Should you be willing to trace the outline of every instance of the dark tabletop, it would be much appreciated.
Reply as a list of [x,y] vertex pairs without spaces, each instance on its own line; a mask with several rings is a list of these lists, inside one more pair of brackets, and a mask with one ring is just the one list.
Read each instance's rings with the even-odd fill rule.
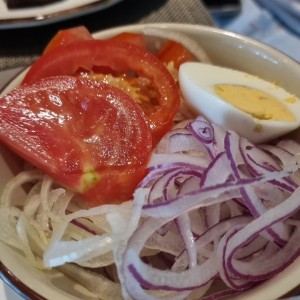
[[58,30],[80,25],[84,25],[92,32],[116,26],[138,23],[169,22],[199,24],[213,26],[214,24],[212,19],[208,12],[200,0],[124,0],[102,10],[97,11],[84,15],[63,20],[49,24],[42,24],[39,26],[34,26],[22,28],[0,29],[0,70],[26,65],[30,64],[42,51],[45,46],[50,39]]

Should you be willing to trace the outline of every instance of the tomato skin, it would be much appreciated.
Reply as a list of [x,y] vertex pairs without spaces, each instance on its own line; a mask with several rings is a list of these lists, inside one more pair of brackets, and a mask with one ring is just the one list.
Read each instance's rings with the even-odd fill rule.
[[60,46],[84,40],[92,40],[93,38],[91,34],[88,29],[84,26],[76,26],[78,27],[73,27],[71,28],[58,31],[57,33],[50,41],[46,46],[43,53],[46,53]]
[[142,48],[146,49],[146,43],[144,35],[137,33],[127,32],[123,32],[121,33],[116,35],[110,38],[112,40],[117,41],[124,42],[128,43],[133,44]]
[[173,118],[179,109],[180,101],[180,96],[178,86],[167,69],[159,59],[147,51],[134,45],[110,40],[89,40],[62,46],[42,56],[33,64],[23,80],[23,83],[32,83],[42,78],[57,75],[74,75],[79,67],[89,71],[95,66],[108,66],[113,70],[120,73],[124,72],[133,71],[140,76],[148,78],[153,84],[157,91],[158,97],[158,105],[156,111],[152,113],[148,116],[153,135],[154,146],[166,132],[169,131],[173,124]]
[[152,150],[152,137],[148,121],[140,107],[126,94],[120,90],[103,83],[70,76],[56,76],[51,78],[43,79],[32,85],[23,85],[0,99],[0,140],[22,157],[50,176],[62,185],[79,194],[92,206],[107,203],[117,203],[130,199],[135,188],[146,173],[146,166]]
[[166,64],[173,62],[176,69],[179,69],[179,67],[182,63],[190,61],[196,61],[196,59],[193,54],[188,51],[183,45],[177,42],[173,41],[167,41],[162,47],[159,51],[157,55],[160,60]]

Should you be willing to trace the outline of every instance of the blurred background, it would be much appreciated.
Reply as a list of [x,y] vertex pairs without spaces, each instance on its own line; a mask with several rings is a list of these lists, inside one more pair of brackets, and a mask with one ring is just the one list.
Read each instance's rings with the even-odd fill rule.
[[296,60],[300,62],[300,0],[211,0],[202,0],[210,12],[213,19],[218,27],[242,34],[263,42],[287,54]]
[[23,19],[14,21],[5,19],[5,0],[0,0],[0,22],[0,70],[6,69],[30,64],[42,51],[45,45],[56,32],[61,29],[84,24],[92,33],[110,27],[127,24],[151,22],[172,22],[191,23],[211,26],[215,26],[248,36],[263,42],[287,54],[296,60],[300,62],[300,0],[150,0],[146,1],[134,0],[102,0],[89,8],[79,8],[73,11],[73,16],[61,16],[49,18],[30,20]]

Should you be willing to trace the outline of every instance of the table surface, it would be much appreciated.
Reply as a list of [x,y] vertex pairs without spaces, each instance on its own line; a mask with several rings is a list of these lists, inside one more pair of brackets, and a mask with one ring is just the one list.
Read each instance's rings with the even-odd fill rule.
[[[117,4],[104,10],[82,16],[51,24],[34,27],[14,29],[0,29],[0,89],[16,74],[23,68],[31,63],[37,57],[41,54],[44,47],[50,39],[58,30],[75,26],[84,25],[92,32],[96,32],[108,28],[123,25],[139,23],[171,22],[197,24],[213,26],[214,22],[200,0],[150,0],[146,1],[136,0],[123,0]],[[23,299],[6,284],[0,280],[0,300],[19,300]]]
[[58,30],[75,26],[84,25],[92,32],[96,32],[108,28],[123,25],[139,23],[166,22],[189,23],[208,25],[214,25],[212,18],[200,0],[150,0],[146,1],[136,0],[123,0],[104,10],[59,22],[53,24],[17,29],[0,29],[0,70],[30,64],[37,56],[41,54],[45,46]]

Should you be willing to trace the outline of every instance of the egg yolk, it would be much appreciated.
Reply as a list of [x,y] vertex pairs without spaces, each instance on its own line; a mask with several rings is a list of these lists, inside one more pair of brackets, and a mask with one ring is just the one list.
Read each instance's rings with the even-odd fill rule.
[[262,91],[244,86],[238,85],[221,84],[217,84],[213,86],[216,94],[224,100],[232,105],[238,109],[252,116],[257,119],[263,120],[267,120],[282,121],[292,122],[296,120],[294,115],[280,102],[274,97]]

